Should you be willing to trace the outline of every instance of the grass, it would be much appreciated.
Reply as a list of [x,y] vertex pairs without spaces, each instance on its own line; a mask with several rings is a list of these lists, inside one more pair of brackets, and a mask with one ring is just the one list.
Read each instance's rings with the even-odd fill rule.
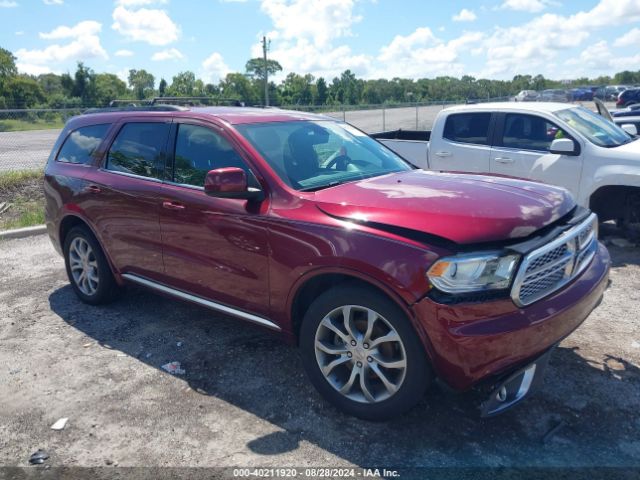
[[28,170],[26,171],[13,171],[0,173],[0,204],[5,203],[10,205],[9,209],[0,214],[0,230],[14,229],[43,224],[44,220],[44,198],[42,190],[42,184],[43,170]]
[[57,119],[49,121],[41,120],[30,121],[13,119],[9,119],[7,120],[0,120],[0,132],[26,131],[31,130],[54,129],[63,129],[64,123],[61,119]]

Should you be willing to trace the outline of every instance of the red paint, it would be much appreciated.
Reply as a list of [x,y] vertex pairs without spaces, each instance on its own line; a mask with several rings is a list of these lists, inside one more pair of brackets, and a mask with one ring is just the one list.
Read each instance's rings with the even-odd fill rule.
[[[535,183],[480,175],[432,173],[413,171],[357,181],[312,193],[297,192],[284,184],[232,125],[250,122],[273,122],[322,118],[314,115],[274,110],[234,108],[206,108],[180,112],[91,114],[73,118],[60,135],[46,169],[45,181],[47,228],[56,249],[61,250],[60,228],[68,214],[87,223],[103,246],[118,280],[123,272],[137,273],[152,280],[271,319],[282,328],[284,338],[294,342],[296,321],[291,314],[296,294],[307,282],[324,274],[342,274],[365,281],[383,291],[408,314],[439,375],[454,387],[464,389],[489,376],[504,372],[546,349],[576,328],[594,307],[606,283],[609,256],[603,246],[589,268],[579,278],[555,294],[521,310],[508,299],[451,306],[437,304],[426,296],[430,288],[425,273],[437,258],[455,253],[455,247],[446,245],[509,241],[526,236],[564,216],[575,204],[563,189]],[[105,155],[121,124],[131,120],[168,122],[184,120],[220,130],[251,168],[266,196],[261,202],[211,196],[202,189],[117,174],[102,169]],[[55,154],[70,131],[94,123],[114,123],[90,166],[56,163]],[[208,175],[207,184],[218,191],[236,191],[242,180],[235,168]],[[450,243],[432,242],[404,236],[407,229],[447,239]]]

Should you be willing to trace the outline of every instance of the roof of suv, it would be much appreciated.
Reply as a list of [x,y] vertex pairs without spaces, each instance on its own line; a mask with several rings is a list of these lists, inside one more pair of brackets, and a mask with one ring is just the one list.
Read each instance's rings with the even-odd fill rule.
[[578,105],[569,103],[551,102],[494,102],[492,103],[486,103],[459,105],[446,108],[447,111],[470,111],[474,110],[487,111],[508,111],[513,110],[517,111],[546,112],[550,113],[578,106]]
[[279,122],[301,120],[336,120],[327,116],[297,111],[283,110],[274,108],[228,107],[225,106],[221,107],[194,107],[172,111],[160,111],[151,109],[147,110],[142,109],[114,111],[103,111],[87,112],[86,116],[92,115],[115,118],[148,116],[161,115],[175,117],[198,118],[205,119],[214,117],[232,124],[262,123],[269,122]]

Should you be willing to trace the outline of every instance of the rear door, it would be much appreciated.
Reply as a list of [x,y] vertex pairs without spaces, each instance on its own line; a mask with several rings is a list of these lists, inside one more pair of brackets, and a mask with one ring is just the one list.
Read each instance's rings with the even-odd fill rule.
[[557,138],[573,138],[554,123],[543,117],[534,114],[514,113],[500,114],[497,121],[496,140],[491,152],[491,173],[507,175],[540,181],[567,188],[577,198],[582,170],[582,155],[572,156],[553,154],[549,153],[549,148],[553,140]]
[[158,198],[159,198],[165,151],[171,119],[155,119],[131,118],[117,125],[115,137],[104,157],[100,168],[91,170],[84,179],[87,183],[86,191],[89,198],[85,204],[86,213],[96,229],[114,265],[121,273],[133,273],[155,279],[162,275],[164,269],[162,261],[162,246],[160,234]]
[[239,167],[246,171],[250,184],[253,174],[242,154],[220,128],[207,123],[181,119],[172,129],[170,145],[169,165],[159,201],[166,283],[176,288],[259,315],[268,316],[269,310],[268,260],[269,252],[266,225],[261,221],[263,208],[267,207],[266,201],[259,204],[240,199],[215,198],[205,194],[203,186],[206,173],[213,169],[225,167]]
[[492,128],[492,114],[488,112],[462,112],[449,114],[445,119],[444,124],[440,123],[431,135],[431,142],[429,148],[429,165],[432,170],[450,171],[481,172],[489,173],[490,169],[490,136]]

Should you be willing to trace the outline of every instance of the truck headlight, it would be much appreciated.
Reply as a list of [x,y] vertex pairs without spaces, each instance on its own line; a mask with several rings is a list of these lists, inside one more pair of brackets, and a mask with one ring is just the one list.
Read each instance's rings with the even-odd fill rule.
[[505,289],[509,287],[514,271],[519,259],[519,255],[501,255],[497,252],[482,254],[466,254],[441,258],[433,264],[427,272],[427,276],[433,286],[444,292],[453,294],[492,290]]

